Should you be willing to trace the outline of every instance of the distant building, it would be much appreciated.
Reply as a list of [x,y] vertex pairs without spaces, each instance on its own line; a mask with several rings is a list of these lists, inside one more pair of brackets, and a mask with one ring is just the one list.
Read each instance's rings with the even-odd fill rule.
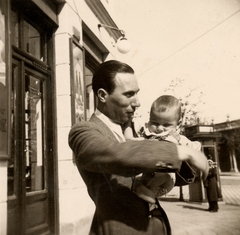
[[217,149],[218,151],[220,168],[221,172],[239,172],[240,166],[240,119],[237,120],[229,121],[217,124],[214,125],[214,131],[221,134],[222,137],[219,139]]
[[228,121],[221,123],[209,125],[199,124],[194,125],[190,126],[185,126],[183,130],[185,135],[192,140],[197,140],[201,142],[203,146],[203,151],[205,147],[206,148],[210,147],[214,148],[214,158],[218,163],[219,168],[220,172],[239,172],[240,166],[240,119],[232,121]]
[[[240,118],[239,120],[229,121],[222,123],[209,125],[199,124],[194,125],[190,126],[183,126],[184,133],[187,137],[193,141],[200,141],[202,145],[202,151],[215,162],[217,163],[217,167],[218,169],[217,174],[217,178],[220,192],[221,190],[221,184],[220,177],[221,173],[235,172],[239,172],[240,160]],[[198,174],[196,178],[194,183],[189,185],[189,200],[199,202],[206,201],[206,196],[203,184]]]

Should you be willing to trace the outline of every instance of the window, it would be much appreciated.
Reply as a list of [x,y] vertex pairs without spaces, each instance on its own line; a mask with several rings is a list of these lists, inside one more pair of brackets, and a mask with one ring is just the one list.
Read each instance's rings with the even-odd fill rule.
[[43,59],[41,53],[41,39],[42,39],[39,31],[30,24],[24,20],[23,23],[23,41],[24,45],[23,46],[23,50],[27,52],[32,55],[38,59],[42,60]]
[[45,47],[46,41],[46,31],[45,33],[43,29],[40,29],[37,25],[28,22],[28,19],[25,19],[22,14],[21,14],[17,11],[12,10],[11,13],[11,35],[12,33],[11,41],[12,45],[13,45],[35,57],[37,59],[47,62],[46,57],[47,51],[45,51],[47,47]]

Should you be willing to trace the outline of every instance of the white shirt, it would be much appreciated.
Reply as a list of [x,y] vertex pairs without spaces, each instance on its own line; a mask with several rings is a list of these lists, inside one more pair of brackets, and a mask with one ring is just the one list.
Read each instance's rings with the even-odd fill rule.
[[108,126],[116,138],[119,142],[125,142],[125,138],[122,132],[122,129],[120,125],[113,122],[105,115],[102,113],[97,109],[96,108],[95,115]]

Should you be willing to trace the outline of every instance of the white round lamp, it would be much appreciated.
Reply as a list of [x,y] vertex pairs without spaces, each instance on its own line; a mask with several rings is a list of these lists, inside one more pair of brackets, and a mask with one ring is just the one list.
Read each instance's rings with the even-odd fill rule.
[[124,54],[128,53],[131,47],[130,43],[129,42],[125,37],[125,32],[122,30],[115,27],[103,24],[98,24],[98,28],[100,29],[102,27],[113,30],[119,31],[121,33],[121,37],[117,40],[116,44],[117,48],[120,53]]
[[130,42],[123,36],[121,37],[117,40],[117,48],[120,53],[125,54],[129,52],[131,48]]

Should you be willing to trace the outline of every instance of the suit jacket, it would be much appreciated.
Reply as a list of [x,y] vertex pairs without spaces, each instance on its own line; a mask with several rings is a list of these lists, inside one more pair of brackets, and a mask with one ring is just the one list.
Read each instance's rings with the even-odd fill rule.
[[133,235],[144,234],[149,235],[166,234],[166,230],[161,221],[155,218],[149,218],[149,208],[148,203],[144,201],[134,194],[131,189],[132,183],[132,177],[142,172],[151,170],[155,171],[168,168],[179,169],[181,163],[177,157],[177,149],[175,144],[145,140],[139,141],[128,141],[123,143],[119,143],[111,131],[100,119],[93,115],[89,122],[82,122],[73,126],[69,134],[69,144],[74,153],[76,159],[76,163],[80,173],[87,186],[89,194],[96,206],[94,217],[89,235]]

